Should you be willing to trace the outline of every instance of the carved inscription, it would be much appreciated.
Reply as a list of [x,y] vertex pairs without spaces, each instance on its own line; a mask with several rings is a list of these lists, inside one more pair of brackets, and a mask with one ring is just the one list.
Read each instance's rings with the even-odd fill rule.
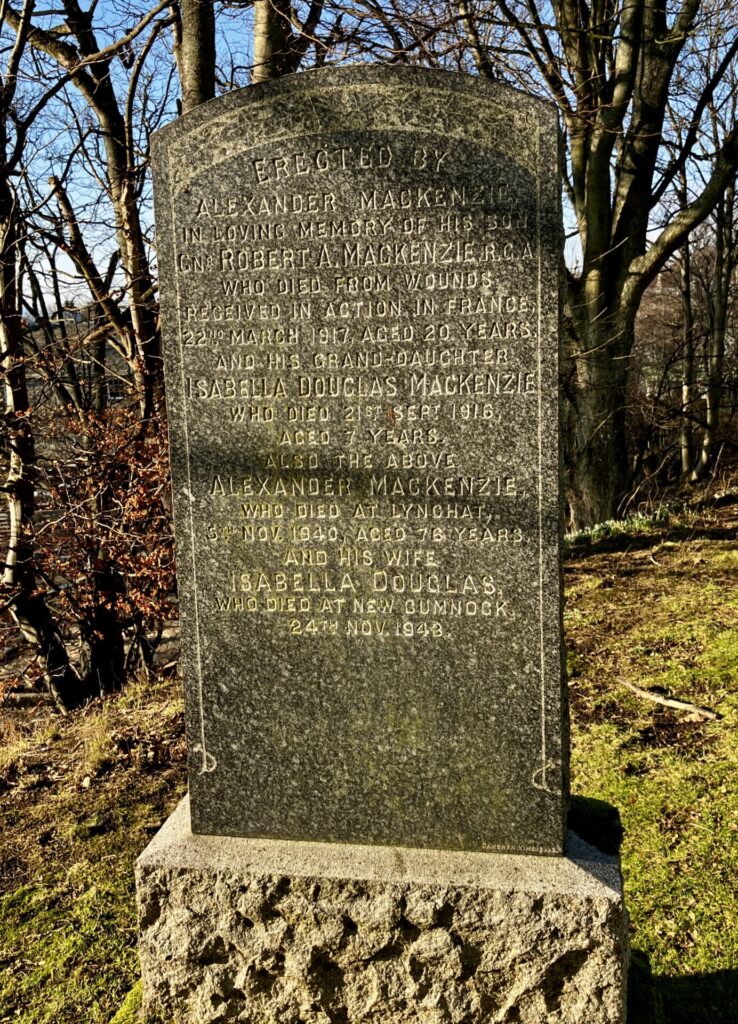
[[[185,401],[194,420],[211,414],[249,454],[248,470],[237,476],[217,464],[203,485],[211,512],[205,542],[224,556],[223,574],[207,597],[224,616],[274,616],[278,627],[294,635],[396,636],[421,639],[449,636],[460,619],[482,617],[501,631],[514,629],[518,613],[505,568],[516,550],[536,545],[535,524],[519,514],[520,500],[529,504],[538,484],[515,464],[501,465],[493,448],[512,415],[532,424],[538,416],[536,180],[501,160],[491,162],[485,182],[465,182],[465,149],[398,138],[368,145],[338,137],[293,149],[286,143],[267,156],[252,154],[241,162],[238,186],[180,198],[176,232],[176,266],[180,283]],[[471,469],[464,451],[476,448],[487,437],[486,466]],[[488,563],[488,571],[466,571],[455,563]],[[190,286],[199,277],[208,280],[205,290]],[[455,180],[451,186],[438,179],[443,170]]]

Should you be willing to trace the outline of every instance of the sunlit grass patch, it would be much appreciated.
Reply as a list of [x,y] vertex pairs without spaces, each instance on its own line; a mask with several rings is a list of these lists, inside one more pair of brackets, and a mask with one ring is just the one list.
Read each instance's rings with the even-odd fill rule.
[[[625,832],[622,852],[627,904],[631,916],[633,947],[644,955],[635,961],[633,1020],[638,1024],[731,1024],[738,1017],[738,886],[735,879],[738,860],[738,738],[738,577],[727,569],[736,564],[734,530],[711,521],[708,528],[722,539],[693,538],[673,547],[660,536],[651,545],[572,553],[574,587],[568,594],[577,614],[565,616],[570,663],[574,668],[570,686],[573,715],[572,771],[574,791],[607,801],[620,809]],[[625,681],[657,694],[712,708],[722,717],[712,721],[696,712],[671,710],[630,692]],[[606,602],[612,617],[604,638],[594,619]],[[599,582],[610,573],[616,581],[612,594],[604,596]],[[593,585],[583,582],[591,572]]]
[[82,712],[64,719],[56,716],[24,736],[23,755],[15,769],[0,777],[5,790],[0,808],[2,863],[0,899],[0,1019],[27,1024],[108,1024],[138,977],[133,865],[184,789],[184,746],[180,695],[175,682],[153,686],[148,702],[129,693],[95,702]]
[[131,928],[132,894],[130,877],[122,876],[121,867],[107,861],[98,865],[81,865],[67,877],[26,885],[0,900],[0,941],[4,961],[12,960],[9,976],[0,990],[0,1018],[29,1020],[41,1024],[73,1023],[107,1024],[111,1009],[129,987],[128,979],[135,970],[136,959]]

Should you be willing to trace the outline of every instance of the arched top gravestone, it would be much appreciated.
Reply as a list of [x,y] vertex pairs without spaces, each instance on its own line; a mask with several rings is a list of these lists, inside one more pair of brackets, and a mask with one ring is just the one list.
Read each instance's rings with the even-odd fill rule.
[[154,152],[154,177],[181,611],[193,831],[204,833],[432,848],[562,854],[566,798],[566,721],[561,658],[560,501],[557,379],[560,246],[557,120],[552,106],[503,86],[460,75],[416,69],[357,67],[311,72],[233,93],[198,108],[157,134]]

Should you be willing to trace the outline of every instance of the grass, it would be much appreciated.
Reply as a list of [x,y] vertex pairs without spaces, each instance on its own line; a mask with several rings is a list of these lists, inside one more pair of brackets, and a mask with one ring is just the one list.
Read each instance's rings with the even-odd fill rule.
[[136,701],[135,691],[91,706],[86,712],[66,720],[53,718],[49,729],[49,711],[23,712],[12,727],[14,759],[7,758],[0,773],[3,881],[0,896],[0,1021],[27,1024],[107,1024],[137,979],[136,928],[132,863],[184,791],[184,745],[177,689],[172,682],[154,687],[145,705]]
[[[573,792],[617,806],[624,826],[623,869],[634,947],[630,1024],[733,1024],[738,1018],[738,794],[735,782],[738,765],[738,504],[637,521],[577,540],[568,550],[566,623],[572,716]],[[133,862],[185,790],[184,750],[179,689],[173,679],[148,687],[135,683],[122,694],[63,720],[46,708],[3,715],[0,751],[0,1024],[131,1024],[136,1020],[138,1001]],[[622,679],[718,711],[718,721],[664,708],[638,697],[621,684]]]
[[[612,803],[619,809],[624,827],[623,872],[635,951],[630,1018],[651,1024],[733,1024],[738,1017],[738,889],[734,875],[738,861],[738,792],[735,781],[738,764],[738,589],[738,511],[730,505],[719,515],[677,522],[655,533],[623,530],[614,544],[611,533],[571,549],[568,573],[566,624],[572,710],[572,771],[574,791]],[[619,680],[718,711],[717,721],[655,705],[633,695]]]

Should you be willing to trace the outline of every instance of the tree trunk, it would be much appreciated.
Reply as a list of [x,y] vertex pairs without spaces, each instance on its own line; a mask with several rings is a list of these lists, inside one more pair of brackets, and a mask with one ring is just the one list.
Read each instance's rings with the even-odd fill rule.
[[216,56],[214,10],[213,0],[179,0],[180,20],[175,29],[175,55],[180,81],[182,100],[182,111],[186,112],[215,96],[215,74]]
[[[20,631],[37,652],[50,693],[60,707],[66,711],[76,703],[79,691],[79,678],[69,660],[65,646],[37,584],[33,558],[31,523],[34,511],[35,447],[29,415],[30,408],[26,376],[17,276],[19,253],[19,231],[17,198],[6,174],[0,176],[0,355],[3,377],[3,422],[8,455],[8,471],[3,489],[7,505],[8,519],[7,547],[4,556],[2,582],[7,594],[7,606]],[[0,154],[7,151],[4,121],[0,127]]]
[[100,416],[105,412],[108,403],[106,372],[107,346],[105,335],[95,341],[93,345],[90,390],[90,402],[92,410]]
[[708,347],[707,360],[708,368],[705,398],[705,419],[699,458],[694,475],[695,481],[700,479],[712,468],[720,419],[720,410],[722,395],[722,383],[725,341],[724,331],[712,330],[708,338]]
[[562,378],[563,396],[563,444],[566,488],[571,528],[577,530],[616,518],[622,511],[630,483],[626,438],[626,393],[629,355],[634,337],[632,316],[568,319],[567,355],[565,359]]
[[680,286],[682,299],[683,319],[682,397],[681,402],[680,450],[681,454],[681,471],[684,478],[688,478],[694,467],[694,447],[692,431],[694,384],[694,319],[692,299],[690,248],[688,243],[683,247],[680,271]]
[[[90,64],[88,76],[94,87],[80,78],[75,79],[98,121],[106,157],[106,170],[114,216],[121,266],[125,276],[133,338],[133,349],[127,356],[134,373],[134,378],[141,388],[139,402],[142,420],[150,420],[163,398],[160,341],[154,284],[141,225],[137,189],[140,173],[133,153],[128,151],[126,121],[117,97],[111,72],[111,61],[107,58]],[[94,7],[83,12],[77,0],[63,0],[67,20],[78,41],[81,53],[88,58],[94,56],[100,49],[92,24]]]
[[125,661],[123,632],[114,606],[106,602],[103,595],[94,608],[80,623],[80,636],[82,647],[80,659],[80,668],[91,695],[100,695],[120,691],[125,681]]
[[288,0],[254,0],[253,60],[252,83],[255,84],[279,77],[291,69],[291,6]]
[[735,184],[731,183],[715,210],[715,261],[713,277],[706,300],[708,313],[707,364],[707,384],[705,396],[705,421],[699,458],[694,473],[694,479],[699,480],[712,468],[719,427],[723,384],[723,370],[730,292],[735,262],[735,241],[733,235],[733,216],[735,201]]

